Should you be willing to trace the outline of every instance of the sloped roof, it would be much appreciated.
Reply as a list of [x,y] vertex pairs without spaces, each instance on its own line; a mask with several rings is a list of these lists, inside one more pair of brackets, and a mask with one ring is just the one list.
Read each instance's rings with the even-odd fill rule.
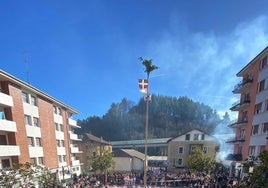
[[89,133],[85,133],[84,136],[85,134],[85,139],[88,140],[98,143],[107,145],[111,145],[108,141],[102,140],[104,139],[95,136]]
[[136,150],[132,149],[117,149],[119,150],[115,150],[113,151],[114,157],[135,157],[139,159],[145,160],[145,154],[142,153]]
[[78,114],[79,112],[75,109],[62,102],[55,98],[42,91],[38,89],[32,85],[21,80],[12,75],[11,75],[4,71],[0,69],[0,80],[3,81],[9,81],[34,93],[45,98],[62,107],[66,108],[66,110],[74,114]]
[[256,56],[244,67],[236,74],[238,76],[242,76],[244,71],[252,65],[264,52],[265,54],[268,49],[268,46],[267,46],[258,54],[256,55],[258,56]]
[[179,135],[168,140],[167,143],[181,136],[185,135],[190,132],[193,131],[197,130],[198,131],[203,133],[211,137],[214,137],[204,131],[200,129],[196,128],[191,130],[190,130],[183,133]]

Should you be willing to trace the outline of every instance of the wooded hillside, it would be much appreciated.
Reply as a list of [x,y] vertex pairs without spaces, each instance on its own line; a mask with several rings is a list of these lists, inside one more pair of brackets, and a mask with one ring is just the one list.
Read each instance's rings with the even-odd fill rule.
[[[216,111],[207,105],[197,102],[195,102],[186,97],[180,97],[178,98],[165,96],[153,95],[149,107],[149,138],[159,138],[174,137],[178,135],[194,128],[200,129],[208,133],[212,133],[216,126],[223,121],[219,116]],[[77,130],[78,135],[86,132],[91,133],[108,141],[131,140],[144,139],[145,119],[146,104],[142,97],[137,104],[124,98],[120,103],[112,103],[110,108],[106,114],[102,117],[93,116],[86,119],[77,121],[81,128]],[[229,119],[228,114],[225,118]]]

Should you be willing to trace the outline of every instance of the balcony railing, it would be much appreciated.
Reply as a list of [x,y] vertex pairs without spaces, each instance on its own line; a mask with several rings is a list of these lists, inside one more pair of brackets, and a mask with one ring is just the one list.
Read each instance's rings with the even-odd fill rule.
[[239,111],[244,109],[248,107],[250,103],[250,98],[247,98],[242,101],[243,102],[238,101],[234,103],[230,109],[232,111]]
[[0,131],[15,132],[17,132],[16,122],[7,120],[5,119],[0,119]]
[[69,131],[70,137],[71,140],[80,141],[82,141],[82,139],[76,134],[71,131]]
[[10,96],[4,93],[0,92],[0,105],[7,107],[13,107],[13,98]]
[[0,157],[14,156],[18,156],[20,155],[20,151],[19,146],[13,145],[0,145]]
[[77,121],[73,120],[72,118],[68,118],[68,124],[73,127],[76,128],[81,128],[78,124],[77,126]]
[[71,160],[72,166],[79,166],[80,165],[80,161],[78,160],[73,160],[72,161]]
[[226,158],[226,160],[237,161],[242,161],[242,154],[228,154]]
[[227,125],[231,128],[239,128],[246,125],[248,122],[248,121],[247,117],[243,117],[234,121],[232,121],[230,125]]
[[247,89],[251,82],[252,84],[253,80],[252,78],[246,78],[246,79],[241,81],[235,86],[233,91],[231,92],[236,93],[240,93]]
[[226,141],[226,143],[231,143],[235,144],[236,143],[240,143],[245,142],[245,137],[236,137],[232,138]]
[[70,150],[71,148],[71,153],[82,153],[82,151],[80,151],[78,147],[75,145],[71,144]]

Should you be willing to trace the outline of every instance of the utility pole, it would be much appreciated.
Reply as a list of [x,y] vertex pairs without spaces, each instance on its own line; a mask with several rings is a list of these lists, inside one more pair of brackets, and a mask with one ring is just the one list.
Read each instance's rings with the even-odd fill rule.
[[24,56],[24,60],[26,68],[26,75],[27,83],[30,84],[29,77],[29,62],[28,51],[26,50],[23,52]]
[[143,176],[144,187],[147,187],[147,179],[148,161],[147,157],[148,149],[148,126],[149,120],[148,122],[149,116],[149,102],[151,99],[151,97],[149,93],[149,79],[150,73],[154,70],[158,69],[158,67],[152,64],[152,60],[147,60],[140,57],[139,60],[141,61],[145,68],[144,72],[147,74],[147,80],[141,79],[139,79],[139,86],[141,90],[141,92],[145,93],[145,98],[144,98],[146,102],[146,113],[145,132],[145,146],[144,150],[145,154],[144,165],[144,178]]

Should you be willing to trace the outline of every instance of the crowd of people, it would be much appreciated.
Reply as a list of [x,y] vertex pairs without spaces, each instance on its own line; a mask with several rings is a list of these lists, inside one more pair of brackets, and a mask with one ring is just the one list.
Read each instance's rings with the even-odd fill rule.
[[[156,187],[185,187],[208,188],[221,188],[238,187],[238,182],[228,179],[228,175],[224,173],[220,173],[214,174],[212,173],[208,174],[200,172],[198,173],[182,172],[178,173],[172,172],[167,172],[159,170],[149,171],[147,175],[147,187],[153,188]],[[109,174],[105,177],[104,175],[99,176],[95,175],[90,175],[77,177],[73,182],[66,185],[65,187],[70,188],[93,188],[97,187],[110,188],[115,188],[119,187],[132,188],[144,187],[143,180],[143,173],[115,173]]]

